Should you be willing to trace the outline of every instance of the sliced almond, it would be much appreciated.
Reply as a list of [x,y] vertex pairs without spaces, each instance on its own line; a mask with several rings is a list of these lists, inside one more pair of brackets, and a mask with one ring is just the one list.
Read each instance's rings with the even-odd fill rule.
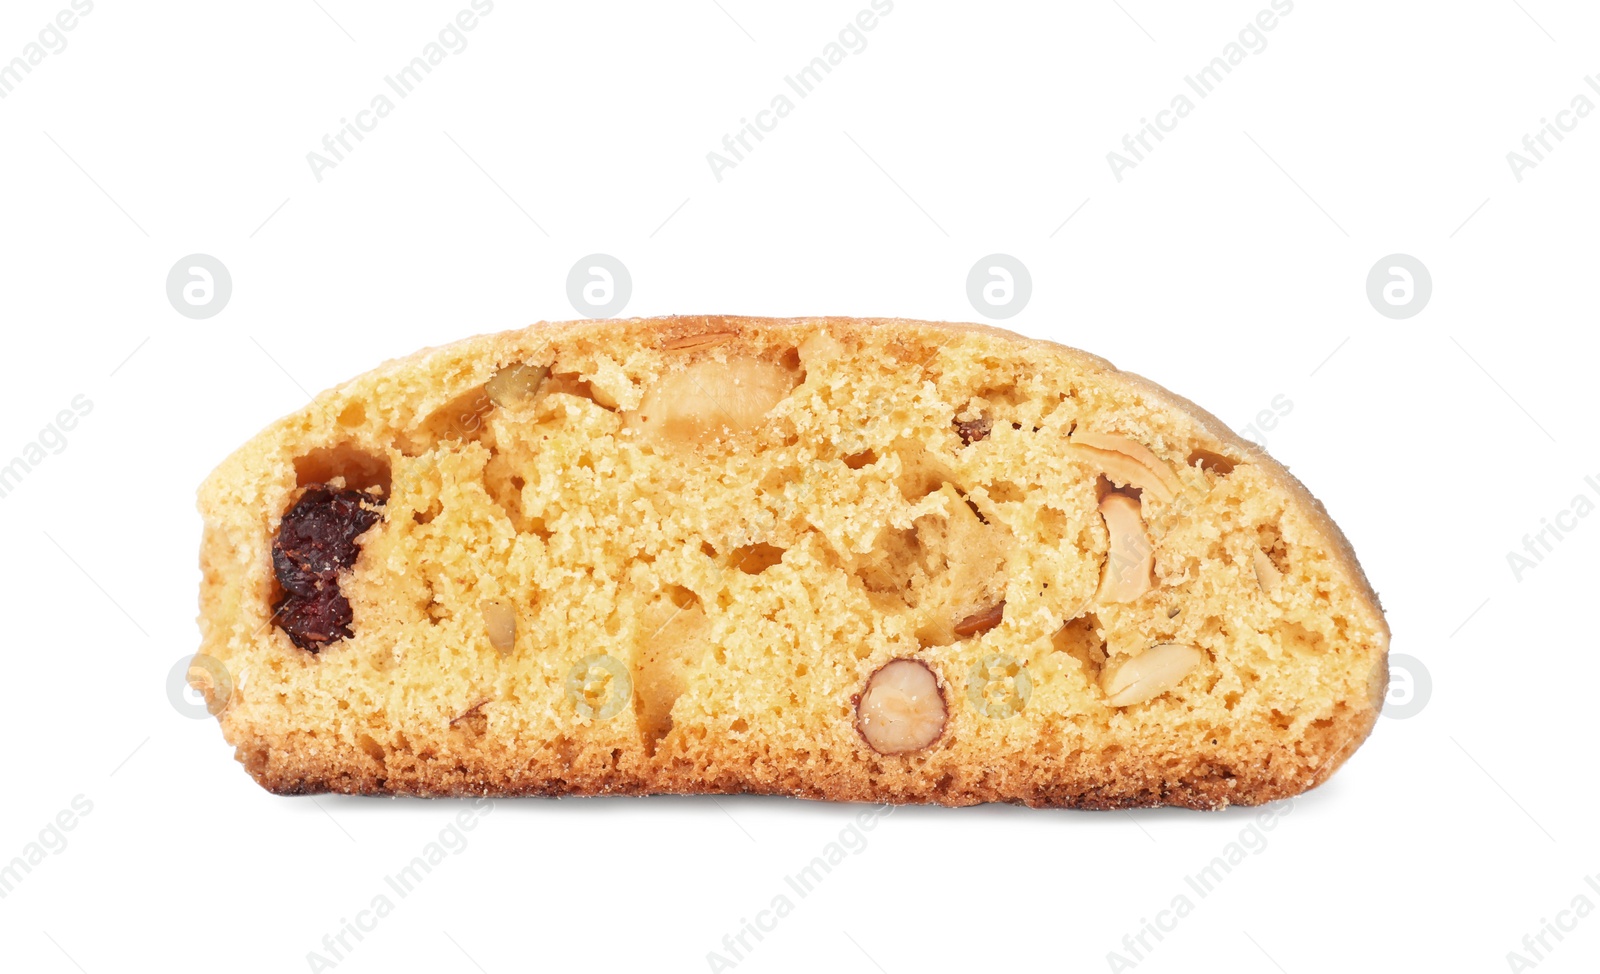
[[646,391],[638,408],[626,416],[626,426],[682,444],[691,444],[720,431],[742,432],[756,427],[794,387],[796,375],[780,364],[752,358],[734,358],[724,362],[708,359],[667,374]]
[[1203,659],[1203,653],[1193,646],[1169,643],[1153,646],[1134,656],[1125,657],[1107,666],[1102,672],[1101,686],[1112,706],[1123,707],[1147,701],[1167,692],[1177,686]]
[[484,600],[481,606],[490,642],[501,656],[509,654],[514,647],[516,634],[516,613],[511,603],[505,600],[492,599]]
[[1253,549],[1253,566],[1258,585],[1263,592],[1270,597],[1276,595],[1282,580],[1282,574],[1266,553],[1259,549]]
[[997,626],[1003,621],[1005,601],[1001,600],[997,603],[970,615],[955,623],[953,631],[956,636],[963,638],[984,633]]
[[921,660],[904,658],[891,661],[873,673],[857,700],[856,728],[867,744],[879,753],[892,755],[919,751],[933,744],[941,735],[946,721],[947,709],[936,674]]
[[496,371],[484,387],[486,395],[496,406],[507,407],[527,402],[534,397],[550,371],[548,366],[532,366],[522,363],[516,363]]
[[1183,486],[1170,466],[1142,443],[1124,435],[1080,429],[1073,430],[1068,438],[1069,444],[1077,449],[1085,460],[1097,465],[1107,477],[1119,486],[1133,486],[1150,492],[1165,503],[1171,503]]
[[681,335],[663,342],[661,347],[665,350],[686,350],[713,346],[727,343],[737,337],[737,332],[728,330],[703,332],[696,334]]
[[1154,554],[1141,513],[1139,502],[1127,494],[1109,493],[1100,501],[1099,508],[1110,538],[1109,548],[1098,592],[1099,601],[1109,603],[1124,603],[1136,600],[1151,588]]

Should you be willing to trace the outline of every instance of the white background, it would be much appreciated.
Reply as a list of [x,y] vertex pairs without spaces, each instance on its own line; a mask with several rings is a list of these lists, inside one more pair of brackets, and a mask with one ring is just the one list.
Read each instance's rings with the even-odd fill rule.
[[[0,103],[0,318],[4,323],[0,464],[21,453],[81,393],[94,408],[0,503],[6,622],[0,863],[19,853],[80,794],[93,809],[0,903],[5,970],[211,970],[296,971],[467,803],[268,796],[234,762],[213,721],[186,718],[167,698],[168,671],[196,648],[196,485],[231,449],[314,392],[421,345],[577,315],[563,283],[575,260],[598,251],[618,256],[634,277],[628,313],[854,314],[981,321],[964,288],[975,260],[1003,251],[1032,270],[1033,298],[1006,326],[1088,349],[1191,397],[1242,431],[1279,394],[1294,405],[1265,441],[1316,492],[1349,535],[1389,612],[1395,647],[1431,673],[1432,695],[1413,718],[1388,717],[1329,785],[1295,800],[1258,848],[1204,899],[1183,882],[1252,828],[1257,811],[1085,813],[999,807],[899,809],[738,963],[737,971],[909,971],[1007,966],[1094,972],[1180,893],[1195,906],[1137,965],[1138,971],[1506,970],[1522,939],[1572,904],[1600,863],[1592,829],[1598,517],[1586,517],[1519,581],[1506,556],[1600,482],[1594,417],[1597,117],[1585,118],[1519,182],[1505,156],[1600,74],[1600,11],[1546,0],[1397,4],[1300,0],[1250,56],[1120,183],[1105,159],[1268,3],[897,3],[853,53],[720,183],[705,157],[851,21],[868,0],[525,4],[505,0],[320,183],[305,160],[468,1],[98,4]],[[772,798],[497,801],[454,854],[337,964],[340,971],[707,970],[722,945],[862,810]],[[1405,321],[1379,316],[1365,296],[1368,269],[1390,253],[1414,254],[1433,274],[1432,301]],[[232,271],[232,300],[207,321],[177,315],[163,287],[175,261],[210,253]],[[0,63],[22,53],[67,0],[11,0],[0,13]],[[1591,971],[1600,955],[1600,915],[1574,916],[1538,971]]]

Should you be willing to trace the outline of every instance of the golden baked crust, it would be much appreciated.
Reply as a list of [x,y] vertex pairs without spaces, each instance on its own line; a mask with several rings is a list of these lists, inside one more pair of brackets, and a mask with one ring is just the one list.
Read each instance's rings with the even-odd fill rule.
[[[1255,804],[1297,794],[1326,780],[1372,730],[1387,684],[1388,626],[1349,544],[1318,501],[1283,467],[1194,404],[1090,354],[983,326],[877,319],[693,317],[543,324],[420,351],[328,391],[244,444],[202,484],[201,653],[221,661],[231,687],[191,674],[214,699],[224,735],[257,782],[277,793],[537,795],[754,792],[825,799],[1103,808]],[[353,606],[355,635],[312,653],[294,646],[272,617],[280,593],[269,554],[280,519],[306,484],[329,481],[385,491],[385,520],[361,537],[361,559],[341,583]],[[1137,485],[1155,563],[1150,591],[1131,603],[1104,603],[1097,593],[1110,539],[1095,503],[1111,487],[1139,495],[1068,439],[1078,429],[1130,438],[1168,465],[1177,491],[1165,502],[1162,484]],[[910,755],[877,754],[856,728],[854,701],[876,668],[903,656],[924,661],[939,676],[949,716],[938,741]],[[1099,683],[1109,666],[1167,641],[1199,647],[1204,661],[1155,699],[1115,708]],[[517,362],[551,367],[536,397],[487,396],[484,383]],[[497,650],[486,631],[485,603],[509,606],[517,621],[514,645]],[[1003,621],[987,631],[955,636],[948,623],[1004,600]],[[702,402],[696,390],[743,363],[745,380]],[[991,706],[984,675],[1021,671],[1001,705]],[[717,422],[661,420],[687,397],[689,414],[711,401]],[[1281,580],[1271,592],[1251,565],[1265,557]],[[586,661],[605,655],[629,685]],[[794,384],[769,411],[763,389]],[[956,426],[985,417],[983,434]]]

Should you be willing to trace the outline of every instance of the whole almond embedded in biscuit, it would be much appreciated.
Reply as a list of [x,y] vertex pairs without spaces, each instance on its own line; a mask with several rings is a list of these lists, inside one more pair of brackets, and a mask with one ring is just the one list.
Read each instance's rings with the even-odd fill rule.
[[858,699],[856,725],[863,739],[878,753],[891,755],[909,753],[924,749],[939,739],[946,721],[947,711],[937,676],[926,664],[918,660],[905,658],[891,661],[872,674]]

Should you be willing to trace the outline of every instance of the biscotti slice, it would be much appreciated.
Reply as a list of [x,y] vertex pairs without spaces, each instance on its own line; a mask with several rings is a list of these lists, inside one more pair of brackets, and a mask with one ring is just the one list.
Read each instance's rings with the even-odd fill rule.
[[1379,604],[1339,529],[1287,470],[1191,403],[1086,353],[985,327],[892,320],[678,317],[544,324],[419,352],[332,389],[247,442],[202,485],[201,655],[191,672],[248,772],[275,793],[562,795],[755,792],[840,800],[1113,808],[1167,804],[1207,809],[1290,797],[1325,780],[1371,731],[1386,689],[1388,632]]

